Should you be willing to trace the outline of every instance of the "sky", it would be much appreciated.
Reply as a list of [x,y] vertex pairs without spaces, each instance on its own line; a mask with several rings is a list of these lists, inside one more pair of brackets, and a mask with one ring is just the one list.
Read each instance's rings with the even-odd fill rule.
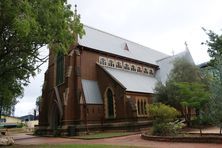
[[[182,52],[185,48],[185,40],[196,64],[199,64],[207,61],[210,59],[207,53],[207,47],[200,44],[208,39],[208,37],[202,29],[203,26],[205,29],[212,30],[221,35],[222,23],[222,12],[221,8],[222,4],[222,0],[68,0],[68,3],[72,5],[72,10],[74,10],[74,5],[77,4],[77,10],[81,17],[82,23],[106,32],[116,35],[170,55]],[[47,68],[47,63],[41,67],[41,72],[37,74],[34,78],[30,78],[30,84],[25,89],[24,96],[19,101],[15,108],[15,116],[20,116],[28,114],[32,114],[35,107],[35,101],[37,97],[41,95],[41,91],[44,80],[44,73]],[[47,49],[44,48],[41,53],[44,55],[48,54]]]

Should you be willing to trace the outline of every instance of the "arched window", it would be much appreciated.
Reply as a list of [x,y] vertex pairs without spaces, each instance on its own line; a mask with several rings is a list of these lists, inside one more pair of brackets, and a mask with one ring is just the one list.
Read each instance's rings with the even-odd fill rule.
[[148,69],[149,68],[145,67],[143,69],[143,73],[145,74],[149,74]]
[[129,63],[124,63],[124,69],[126,70],[130,70],[130,68]]
[[116,68],[118,68],[122,69],[122,62],[120,61],[116,61]]
[[137,72],[142,72],[142,67],[141,66],[137,66]]
[[140,117],[144,117],[148,115],[146,107],[147,106],[147,102],[146,98],[141,98],[137,99],[137,115]]
[[60,53],[57,54],[56,63],[56,85],[58,85],[64,82],[64,57],[63,53],[58,52]]
[[149,70],[149,75],[154,75],[154,70],[152,69]]
[[136,71],[136,66],[132,64],[131,65],[131,71]]
[[114,60],[110,59],[108,59],[108,66],[111,67],[115,67],[115,65]]
[[138,99],[137,102],[137,109],[138,115],[142,114],[140,112],[140,103]]
[[114,108],[113,95],[113,91],[112,93],[111,89],[108,89],[106,94],[107,96],[106,95],[107,99],[107,105],[108,113],[108,117],[114,117]]
[[107,59],[103,57],[100,57],[99,59],[99,63],[102,65],[106,66],[107,64]]
[[144,103],[144,110],[145,108],[144,114],[147,115],[147,104],[145,100]]

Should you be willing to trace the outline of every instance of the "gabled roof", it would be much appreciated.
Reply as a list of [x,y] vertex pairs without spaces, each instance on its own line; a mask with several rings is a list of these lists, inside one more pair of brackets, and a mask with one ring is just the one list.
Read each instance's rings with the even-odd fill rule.
[[102,99],[98,85],[97,81],[89,80],[82,79],[82,86],[83,90],[86,103],[87,104],[103,104]]
[[[147,47],[141,45],[131,41],[121,38],[116,36],[85,25],[84,27],[86,34],[81,38],[83,39],[78,39],[78,44],[82,46],[109,53],[140,61],[151,64],[156,65],[157,65],[156,61],[163,58],[169,56],[165,54]],[[128,50],[123,50],[126,46],[127,44]]]
[[117,81],[121,85],[125,87],[126,91],[132,92],[149,93],[153,93],[153,90],[157,81],[156,78],[148,76],[134,72],[122,70],[106,67],[102,67],[105,71]]

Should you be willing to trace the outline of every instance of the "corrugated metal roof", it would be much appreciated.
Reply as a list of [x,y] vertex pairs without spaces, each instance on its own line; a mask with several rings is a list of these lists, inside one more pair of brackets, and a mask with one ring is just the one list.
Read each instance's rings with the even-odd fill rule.
[[[163,58],[169,56],[165,54],[152,49],[138,44],[133,42],[116,36],[99,30],[92,28],[88,26],[84,26],[84,27],[86,34],[83,38],[78,40],[79,45],[81,45],[90,48],[114,54],[133,59],[152,64],[157,65],[156,61]],[[126,44],[129,50],[124,50]]]
[[156,78],[148,76],[134,72],[133,72],[122,70],[106,67],[102,67],[123,86],[126,88],[126,91],[138,92],[147,93],[151,93],[155,92],[153,90],[157,81]]
[[159,66],[159,70],[157,71],[156,76],[157,80],[162,81],[160,82],[165,83],[168,78],[169,75],[171,70],[173,69],[173,61],[178,58],[183,58],[188,61],[192,63],[193,64],[195,64],[191,55],[189,51],[190,50],[186,50],[182,52],[173,56],[168,57],[158,61],[157,62]]
[[82,79],[82,85],[85,98],[86,103],[89,104],[103,104],[103,103],[100,91],[98,85],[97,81],[89,80]]

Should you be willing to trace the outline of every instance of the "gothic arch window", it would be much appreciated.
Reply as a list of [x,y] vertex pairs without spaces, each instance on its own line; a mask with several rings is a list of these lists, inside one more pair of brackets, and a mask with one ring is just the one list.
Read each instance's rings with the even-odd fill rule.
[[122,69],[122,62],[117,60],[116,63],[116,68]]
[[149,74],[148,69],[149,68],[145,67],[143,69],[143,73],[145,74]]
[[149,69],[149,75],[154,75],[154,70],[153,69]]
[[147,102],[147,98],[139,98],[136,100],[137,102],[136,106],[137,104],[137,113],[138,117],[144,117],[148,115],[147,108],[146,110]]
[[115,107],[114,96],[113,91],[109,88],[108,88],[105,94],[106,100],[106,106],[105,104],[106,109],[105,107],[106,113],[106,117],[109,118],[115,118]]
[[111,67],[115,67],[115,63],[113,59],[108,59],[108,66]]
[[142,114],[140,112],[140,102],[141,101],[137,100],[137,109],[138,115]]
[[135,71],[134,72],[136,71],[136,66],[133,64],[131,64],[131,71]]
[[107,59],[103,57],[99,57],[99,63],[102,65],[106,66],[107,64]]
[[144,104],[144,100],[141,100],[141,113],[143,116],[145,111]]
[[130,70],[130,66],[129,63],[124,62],[124,69],[126,70]]
[[64,57],[63,53],[59,52],[57,55],[56,60],[56,85],[58,85],[64,82]]
[[147,105],[146,101],[144,101],[144,105],[145,111],[144,109],[144,114],[147,115]]
[[141,66],[137,66],[137,72],[141,73],[142,71],[142,67]]

